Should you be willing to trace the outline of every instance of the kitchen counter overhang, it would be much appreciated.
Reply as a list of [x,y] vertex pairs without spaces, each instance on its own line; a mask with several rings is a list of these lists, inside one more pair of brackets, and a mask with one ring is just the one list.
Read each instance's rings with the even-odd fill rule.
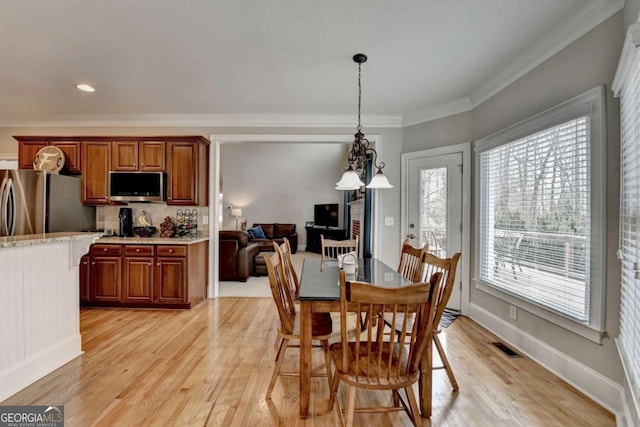
[[134,244],[171,245],[189,245],[198,243],[208,241],[209,237],[197,237],[193,238],[185,237],[175,237],[177,238],[161,237],[102,237],[96,241],[96,243],[105,244]]

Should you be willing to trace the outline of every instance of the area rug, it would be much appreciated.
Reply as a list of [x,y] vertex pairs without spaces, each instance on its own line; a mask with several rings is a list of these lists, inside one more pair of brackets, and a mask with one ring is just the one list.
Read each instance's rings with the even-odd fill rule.
[[441,327],[445,328],[449,326],[454,322],[456,318],[460,316],[460,315],[459,311],[450,309],[445,309],[442,315],[440,322],[440,327]]

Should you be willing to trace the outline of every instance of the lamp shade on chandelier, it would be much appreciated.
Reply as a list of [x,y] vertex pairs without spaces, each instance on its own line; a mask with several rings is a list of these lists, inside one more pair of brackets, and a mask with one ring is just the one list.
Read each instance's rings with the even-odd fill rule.
[[347,167],[342,177],[335,187],[336,190],[356,190],[365,185],[363,181],[365,174],[365,170],[370,157],[377,171],[371,180],[366,186],[366,188],[375,189],[393,188],[382,171],[385,165],[384,162],[377,163],[377,152],[372,146],[371,142],[367,140],[362,132],[361,119],[361,65],[368,59],[365,54],[360,53],[355,55],[352,60],[358,64],[358,119],[357,130],[354,141],[351,146],[347,158]]

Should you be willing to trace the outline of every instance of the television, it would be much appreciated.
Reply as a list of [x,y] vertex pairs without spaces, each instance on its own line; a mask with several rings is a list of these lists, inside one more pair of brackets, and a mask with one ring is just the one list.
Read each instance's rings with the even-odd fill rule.
[[314,207],[314,227],[339,227],[339,203],[331,203],[329,204],[316,204]]

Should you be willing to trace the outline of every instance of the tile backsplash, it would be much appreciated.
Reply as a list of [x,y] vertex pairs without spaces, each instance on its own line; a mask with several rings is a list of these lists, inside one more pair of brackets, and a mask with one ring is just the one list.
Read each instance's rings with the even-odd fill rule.
[[107,230],[111,229],[117,234],[119,230],[119,211],[121,207],[127,207],[132,208],[133,226],[141,225],[136,221],[145,211],[151,217],[152,225],[160,229],[160,225],[168,215],[176,223],[178,216],[178,211],[193,213],[197,213],[197,223],[198,235],[204,237],[208,236],[209,225],[203,225],[203,217],[209,216],[209,207],[193,206],[170,206],[160,203],[130,203],[125,206],[98,206],[96,210],[96,227]]

